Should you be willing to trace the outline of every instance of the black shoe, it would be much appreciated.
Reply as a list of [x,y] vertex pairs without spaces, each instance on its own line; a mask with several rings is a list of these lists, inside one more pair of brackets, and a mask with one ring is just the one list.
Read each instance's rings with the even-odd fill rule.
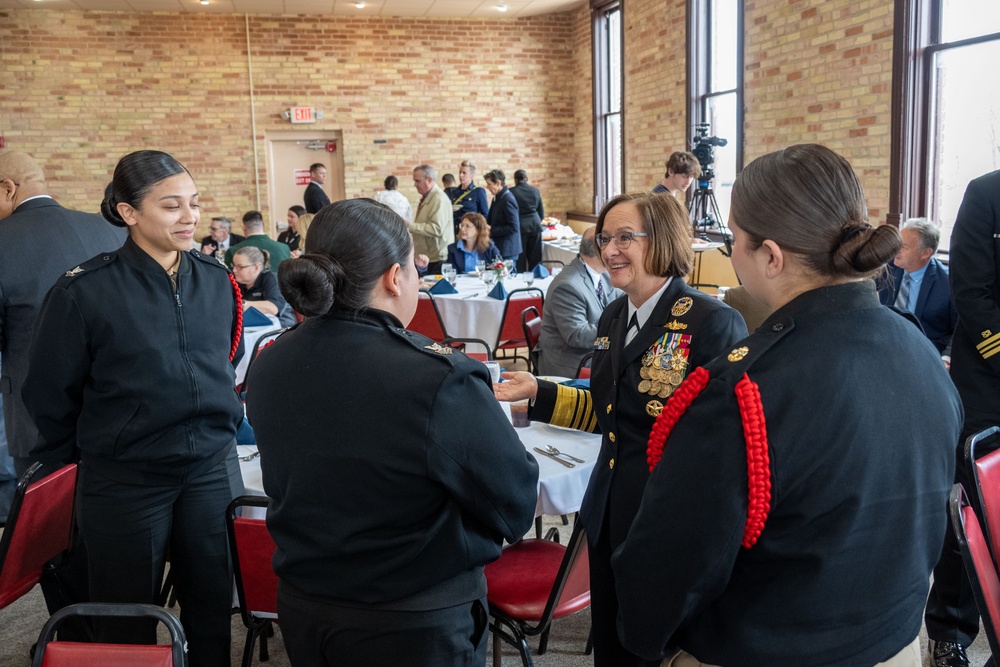
[[929,649],[931,656],[931,667],[969,667],[970,664],[966,654],[966,647],[961,644],[947,641],[935,641],[931,640],[929,643]]

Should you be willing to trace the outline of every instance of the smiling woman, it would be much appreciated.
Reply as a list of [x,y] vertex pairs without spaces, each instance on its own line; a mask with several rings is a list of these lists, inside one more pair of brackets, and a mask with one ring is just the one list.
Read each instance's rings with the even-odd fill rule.
[[[188,251],[199,216],[197,189],[189,172],[173,157],[157,151],[140,151],[123,157],[101,210],[108,221],[130,231],[122,249],[101,254],[63,276],[46,296],[35,330],[22,397],[41,434],[33,455],[47,465],[82,460],[78,510],[87,551],[91,599],[96,602],[154,603],[169,547],[192,665],[228,664],[230,657],[230,570],[223,512],[233,496],[228,470],[238,470],[234,437],[244,411],[234,391],[233,359],[241,329],[235,286],[225,268],[211,256]],[[155,642],[155,626],[129,621],[97,628],[101,641]]]

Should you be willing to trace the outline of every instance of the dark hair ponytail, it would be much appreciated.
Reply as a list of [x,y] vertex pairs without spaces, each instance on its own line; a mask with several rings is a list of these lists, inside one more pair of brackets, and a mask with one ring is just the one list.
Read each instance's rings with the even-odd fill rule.
[[300,257],[282,262],[278,270],[279,285],[283,296],[297,311],[307,316],[325,315],[329,312],[355,312],[368,306],[371,293],[378,279],[394,264],[399,263],[404,270],[415,271],[415,267],[409,265],[412,242],[404,221],[388,207],[370,199],[350,199],[336,202],[322,209],[312,220],[308,234],[308,252]]
[[172,176],[182,173],[191,174],[181,163],[167,153],[151,150],[141,150],[126,155],[117,163],[111,183],[105,191],[105,197],[101,204],[101,211],[104,218],[114,225],[121,227],[128,227],[117,209],[118,204],[126,203],[136,209],[140,209],[142,200],[156,184]]

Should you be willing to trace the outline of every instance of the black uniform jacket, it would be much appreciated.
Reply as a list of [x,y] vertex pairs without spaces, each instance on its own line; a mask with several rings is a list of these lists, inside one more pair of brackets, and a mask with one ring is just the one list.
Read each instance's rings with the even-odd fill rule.
[[710,360],[747,335],[745,324],[737,312],[713,298],[686,285],[681,279],[675,278],[663,293],[648,320],[629,345],[622,349],[628,318],[627,297],[621,297],[607,307],[600,319],[592,367],[591,392],[541,382],[531,415],[532,419],[594,431],[595,420],[603,434],[602,447],[579,513],[591,541],[596,543],[602,532],[607,511],[610,544],[615,547],[624,540],[639,505],[649,472],[646,460],[646,447],[651,426],[667,397],[640,392],[642,363],[646,353],[666,335],[665,347],[674,346],[678,353],[678,371],[681,376]]
[[240,285],[241,294],[245,301],[267,301],[273,304],[278,310],[277,318],[283,327],[293,326],[297,321],[293,310],[281,293],[275,272],[265,269],[259,274],[253,285],[249,286]]
[[313,214],[318,213],[321,208],[331,203],[329,197],[320,185],[316,183],[310,182],[307,186],[304,192],[304,203],[307,213]]
[[964,404],[972,411],[997,414],[997,397],[1000,393],[1000,171],[994,171],[970,182],[959,210],[951,237],[950,258],[951,289],[959,317],[952,343],[952,377],[961,394]]
[[[962,422],[961,404],[935,348],[908,319],[879,303],[872,280],[807,291],[772,314],[755,333],[706,366],[710,379],[671,430],[626,542],[613,557],[620,607],[619,632],[627,649],[655,660],[680,647],[706,663],[725,666],[818,665],[854,666],[878,664],[899,652],[918,635],[931,572],[940,554],[946,522],[946,502],[954,474],[954,448]],[[770,498],[761,535],[749,549],[741,546],[748,514],[748,440],[745,428],[756,423],[762,428],[770,463],[754,476],[756,490],[769,478]],[[764,420],[742,419],[735,391],[744,375],[757,387]]]
[[195,251],[181,252],[176,295],[170,278],[160,265],[129,239],[120,250],[103,254],[66,273],[49,292],[42,308],[31,345],[29,368],[22,395],[41,436],[32,454],[45,463],[59,464],[72,460],[78,448],[81,459],[104,475],[121,482],[168,484],[191,472],[191,465],[214,465],[228,453],[244,411],[234,389],[234,371],[229,359],[236,319],[234,291],[227,271],[218,261]]
[[541,221],[545,216],[541,195],[538,189],[525,183],[521,183],[509,189],[518,204],[520,227],[520,234],[541,233]]
[[493,394],[486,366],[403,328],[395,316],[370,309],[355,316],[337,314],[311,318],[278,338],[251,366],[247,410],[261,454],[264,488],[271,501],[266,522],[278,546],[273,565],[281,580],[323,601],[404,609],[441,609],[485,596],[483,565],[499,557],[501,541],[520,539],[532,524],[537,494],[537,463],[526,451]]

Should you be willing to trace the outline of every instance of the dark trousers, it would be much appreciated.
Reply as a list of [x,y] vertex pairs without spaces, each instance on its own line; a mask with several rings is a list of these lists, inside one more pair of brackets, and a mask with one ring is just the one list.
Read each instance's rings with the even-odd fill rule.
[[518,258],[516,264],[516,268],[518,272],[523,272],[532,269],[542,261],[542,237],[541,230],[535,232],[521,232],[522,248],[522,253]]
[[485,598],[438,610],[424,611],[400,611],[336,605],[310,598],[283,582],[279,584],[278,615],[286,650],[292,667],[316,667],[350,665],[373,667],[404,665],[408,667],[482,667],[486,660],[488,614]]
[[[940,559],[934,570],[934,580],[929,594],[925,612],[925,620],[928,636],[931,640],[956,642],[968,647],[972,644],[978,633],[980,625],[980,616],[969,578],[966,572],[958,543],[949,520]],[[966,407],[964,424],[957,451],[955,482],[962,484],[980,517],[974,482],[969,473],[969,467],[964,458],[965,441],[971,436],[991,426],[1000,424],[1000,416],[979,411]]]
[[589,563],[590,569],[592,629],[594,644],[594,667],[658,667],[660,660],[651,661],[645,660],[625,649],[622,645],[617,632],[617,618],[619,606],[615,586],[615,579],[611,565],[611,557],[613,549],[608,538],[609,531],[606,525],[597,543],[589,545]]
[[[168,546],[177,598],[181,608],[181,621],[188,639],[190,667],[215,667],[230,663],[232,576],[228,552],[225,512],[232,495],[227,461],[221,462],[169,486],[124,483],[109,479],[84,466],[81,475],[80,520],[89,558],[90,591],[93,602],[156,603],[162,582]],[[143,643],[155,640],[155,625],[144,621],[114,621],[100,625],[98,636],[102,641]]]

